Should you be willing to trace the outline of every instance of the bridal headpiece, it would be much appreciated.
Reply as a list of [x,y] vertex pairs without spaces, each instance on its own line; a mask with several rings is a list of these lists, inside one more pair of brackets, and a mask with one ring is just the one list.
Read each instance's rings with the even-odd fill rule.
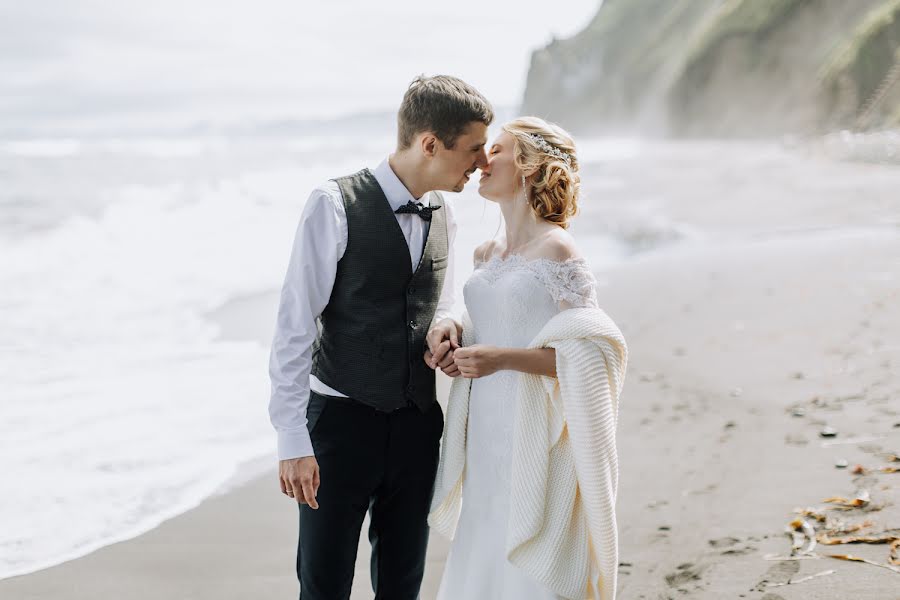
[[567,166],[571,166],[571,156],[567,153],[552,145],[542,136],[536,133],[527,133],[528,136],[540,150],[564,161]]

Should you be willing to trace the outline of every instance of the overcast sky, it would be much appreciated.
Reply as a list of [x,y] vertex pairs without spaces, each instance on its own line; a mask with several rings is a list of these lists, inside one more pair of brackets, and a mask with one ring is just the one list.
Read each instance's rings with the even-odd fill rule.
[[531,53],[554,37],[568,37],[583,27],[597,11],[599,0],[511,1],[455,0],[451,3],[428,3],[421,0],[304,2],[297,0],[164,0],[115,2],[95,0],[0,0],[0,120],[0,132],[26,122],[65,128],[75,123],[125,124],[140,121],[196,121],[228,122],[238,119],[299,118],[396,108],[410,79],[418,73],[448,73],[462,77],[480,89],[499,107],[519,104]]

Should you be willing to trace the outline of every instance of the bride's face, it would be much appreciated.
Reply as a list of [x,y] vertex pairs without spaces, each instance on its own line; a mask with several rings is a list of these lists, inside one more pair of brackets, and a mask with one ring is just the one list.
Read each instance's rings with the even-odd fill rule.
[[521,173],[514,163],[514,137],[505,130],[493,143],[488,149],[487,165],[483,168],[479,184],[479,194],[487,199],[495,201],[502,201],[514,198],[517,193],[521,193]]

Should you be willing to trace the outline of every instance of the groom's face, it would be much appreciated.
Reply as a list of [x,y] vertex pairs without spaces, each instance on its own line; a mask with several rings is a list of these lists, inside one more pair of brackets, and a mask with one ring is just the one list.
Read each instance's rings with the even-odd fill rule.
[[483,168],[486,164],[485,146],[487,141],[487,126],[483,123],[474,120],[466,128],[456,141],[452,148],[446,148],[440,140],[437,141],[433,164],[433,189],[457,192],[461,192],[472,174],[478,169]]

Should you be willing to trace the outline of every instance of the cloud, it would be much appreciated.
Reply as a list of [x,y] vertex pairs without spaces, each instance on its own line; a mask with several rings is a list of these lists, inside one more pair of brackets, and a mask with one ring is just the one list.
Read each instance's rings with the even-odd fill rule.
[[229,119],[295,115],[324,115],[397,106],[408,81],[417,73],[452,73],[467,79],[499,104],[514,104],[520,97],[531,49],[546,42],[552,33],[569,35],[595,13],[596,1],[560,0],[548,14],[546,2],[531,1],[490,3],[460,0],[452,5],[400,0],[386,4],[354,0],[331,3],[303,3],[285,0],[256,0],[252,2],[158,0],[142,3],[111,3],[94,0],[46,0],[36,3],[0,1],[0,120],[32,123],[77,124],[80,117],[124,119],[128,113],[187,119]]

